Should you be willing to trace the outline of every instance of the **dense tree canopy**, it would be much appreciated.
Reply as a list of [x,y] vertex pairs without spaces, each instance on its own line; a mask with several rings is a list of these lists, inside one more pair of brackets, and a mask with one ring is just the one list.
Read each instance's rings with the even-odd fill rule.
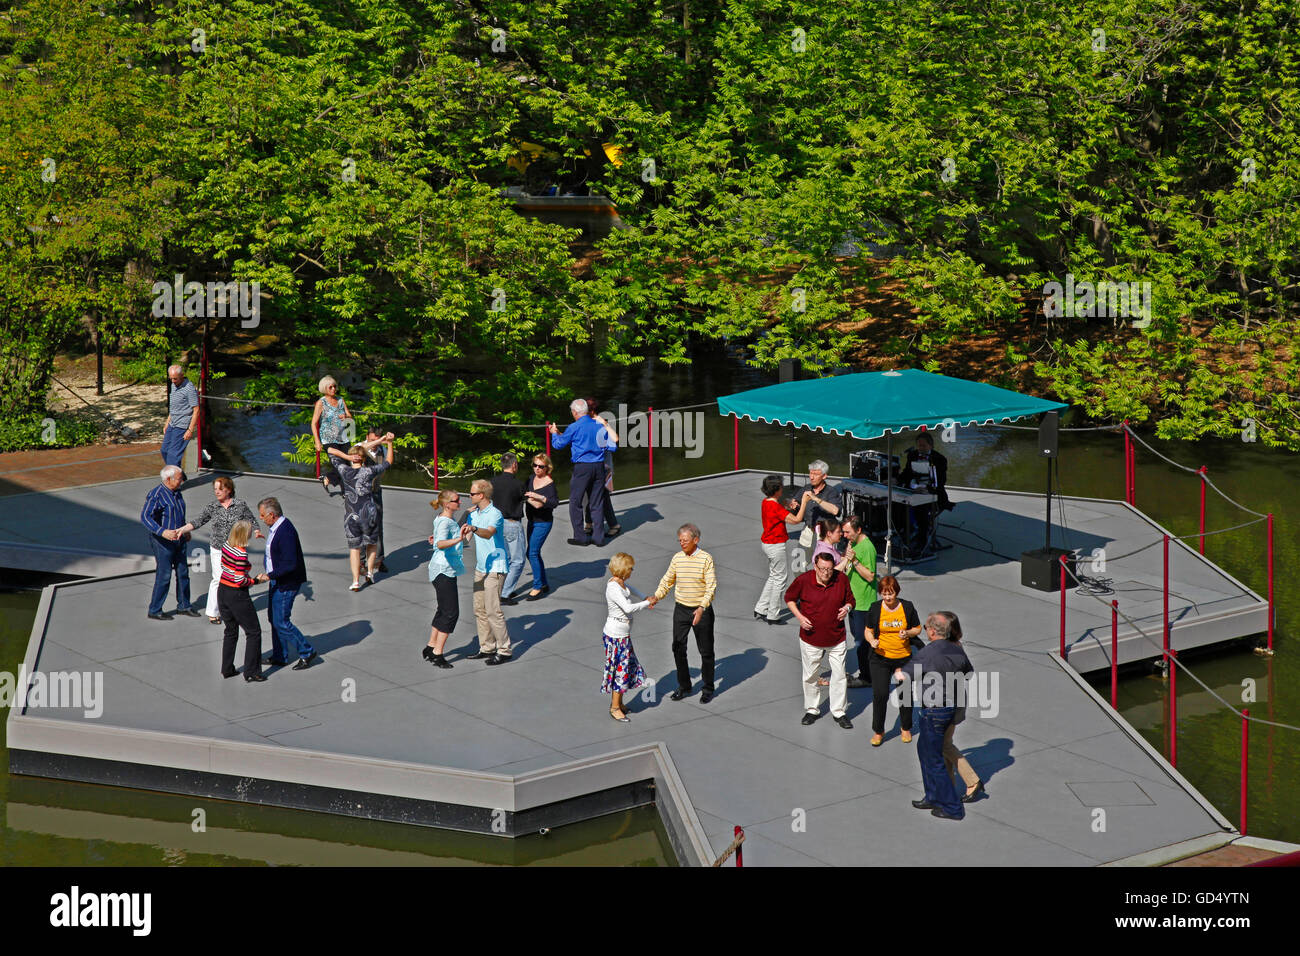
[[[53,350],[84,321],[134,342],[175,333],[177,320],[150,317],[154,278],[257,282],[284,358],[251,389],[258,397],[311,396],[320,371],[348,369],[371,383],[370,410],[439,409],[466,417],[539,421],[554,408],[559,364],[570,344],[593,341],[606,361],[689,360],[691,344],[724,340],[761,368],[789,356],[828,370],[866,354],[900,364],[930,364],[946,348],[943,372],[1000,382],[1019,364],[1022,385],[1076,403],[1101,420],[1155,418],[1164,437],[1227,434],[1254,418],[1260,440],[1300,449],[1295,202],[1300,186],[1297,8],[1290,0],[1044,0],[686,0],[670,3],[623,0],[304,0],[162,3],[32,0],[10,6],[0,21],[0,272],[0,414],[23,414],[39,407]],[[548,185],[611,196],[625,226],[596,242],[515,212],[504,187]],[[888,286],[904,308],[908,334],[884,336],[854,292]],[[1089,317],[1044,290],[1125,283]],[[961,343],[991,337],[1006,343],[1000,367],[961,361]],[[1149,288],[1150,314],[1115,314]],[[518,158],[523,143],[540,145],[526,171]],[[245,335],[231,318],[217,338]]]

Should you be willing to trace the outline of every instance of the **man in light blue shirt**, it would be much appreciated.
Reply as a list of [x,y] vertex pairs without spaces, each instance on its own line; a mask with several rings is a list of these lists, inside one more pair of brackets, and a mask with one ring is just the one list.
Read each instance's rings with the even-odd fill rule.
[[[567,543],[579,546],[593,544],[600,546],[605,544],[604,510],[605,496],[605,451],[614,446],[613,439],[603,422],[588,416],[588,403],[582,399],[576,399],[569,405],[575,422],[560,433],[553,422],[550,427],[553,450],[569,447],[573,468],[569,492],[569,512],[574,535]],[[589,520],[584,520],[581,503],[584,496],[588,497]],[[593,529],[589,537],[585,528],[588,524]]]
[[497,665],[511,661],[512,647],[501,605],[502,585],[509,566],[504,532],[505,520],[500,510],[492,505],[493,486],[489,480],[479,479],[471,484],[471,498],[475,506],[468,516],[466,527],[470,528],[474,537],[476,566],[473,589],[473,602],[480,648],[470,659],[486,659],[487,665]]
[[168,368],[168,377],[171,384],[169,391],[169,414],[160,451],[165,464],[180,467],[186,446],[198,427],[199,419],[199,397],[194,385],[185,377],[183,366],[173,365]]

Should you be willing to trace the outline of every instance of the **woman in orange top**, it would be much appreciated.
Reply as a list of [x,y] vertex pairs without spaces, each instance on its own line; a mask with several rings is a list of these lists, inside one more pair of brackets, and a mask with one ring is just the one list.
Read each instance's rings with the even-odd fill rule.
[[[892,676],[895,670],[905,667],[911,660],[910,640],[921,633],[921,621],[912,602],[899,599],[900,586],[893,574],[879,578],[880,598],[868,608],[864,635],[871,648],[868,664],[873,694],[872,746],[879,746],[883,741],[886,709]],[[912,708],[908,701],[900,709],[901,735],[903,742],[911,742]]]

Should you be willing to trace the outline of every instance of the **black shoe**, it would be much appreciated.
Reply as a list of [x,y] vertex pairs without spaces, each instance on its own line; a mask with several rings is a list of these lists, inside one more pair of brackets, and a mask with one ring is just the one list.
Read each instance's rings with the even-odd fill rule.
[[931,810],[935,809],[935,805],[934,805],[923,799],[924,800],[916,800],[910,801],[913,807],[920,810]]
[[575,538],[569,538],[565,541],[572,546],[589,546],[592,542],[589,540],[583,540]]
[[495,656],[495,652],[486,652],[481,650],[474,654],[468,655],[466,659],[473,660],[491,658]]
[[853,729],[853,725],[847,714],[845,714],[838,717],[834,718],[835,722],[842,728],[848,730]]
[[691,693],[691,689],[686,689],[678,688],[670,695],[670,699],[674,701],[679,701],[685,698]]
[[819,719],[820,715],[819,713],[806,712],[802,717],[801,724],[805,726],[809,726],[815,723]]
[[221,675],[224,679],[228,679],[237,676],[238,671],[232,670],[228,672],[223,671]]
[[946,812],[942,809],[938,807],[934,807],[931,811],[931,815],[942,819],[953,820],[960,820],[964,818]]
[[788,622],[784,619],[766,619],[766,624],[774,626],[783,626]]
[[755,620],[764,620],[766,619],[763,615],[756,611],[753,611]]
[[499,603],[503,606],[516,606],[520,601],[514,597],[502,597]]
[[708,704],[713,698],[715,693],[713,689],[706,689],[702,691],[700,698],[700,704]]
[[259,672],[255,674],[247,675],[244,678],[246,682],[266,682],[267,678]]
[[847,684],[848,688],[854,689],[858,689],[870,687],[870,682],[862,679],[855,675],[851,675],[848,677]]
[[549,586],[537,590],[536,594],[531,593],[523,599],[527,601],[535,601],[539,600],[549,592]]
[[384,573],[388,573],[389,570],[385,562],[381,561],[377,569],[377,572]]
[[318,652],[313,651],[309,656],[302,658],[292,666],[294,670],[307,670],[318,656]]
[[450,669],[454,666],[445,659],[445,655],[434,655],[429,661],[435,666],[442,669]]
[[288,661],[284,659],[277,659],[271,656],[266,657],[262,662],[264,665],[275,666],[279,667],[288,665]]
[[485,661],[486,665],[491,666],[503,664],[511,661],[512,657],[507,655],[494,654]]
[[615,524],[615,525],[610,526],[606,532],[606,537],[611,537],[616,536],[621,533],[622,530],[620,525]]
[[160,621],[168,621],[172,620],[172,615],[167,613],[150,613],[146,616],[151,620]]
[[433,661],[436,655],[431,646],[426,645],[423,649],[422,654],[423,659],[427,661]]
[[980,781],[973,792],[964,794],[961,798],[961,802],[966,803],[970,803],[976,801],[980,796],[985,794],[984,781]]
[[179,609],[174,613],[178,616],[184,616],[196,618],[203,616],[197,609],[191,607],[183,610]]

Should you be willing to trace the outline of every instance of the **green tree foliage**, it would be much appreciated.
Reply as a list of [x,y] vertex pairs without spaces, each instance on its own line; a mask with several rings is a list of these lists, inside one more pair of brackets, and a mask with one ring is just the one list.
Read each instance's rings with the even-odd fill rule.
[[[438,410],[465,418],[540,422],[562,410],[558,366],[572,344],[594,342],[603,361],[691,361],[694,344],[724,342],[760,369],[788,356],[827,370],[866,350],[919,366],[975,337],[1004,339],[1007,364],[1032,356],[1035,385],[1102,418],[1155,419],[1163,437],[1228,434],[1252,417],[1262,441],[1299,448],[1295,201],[1300,185],[1297,23],[1290,0],[1081,0],[860,0],[530,0],[406,0],[136,3],[33,0],[10,9],[4,44],[3,162],[1,215],[14,251],[0,268],[6,363],[40,391],[32,347],[60,338],[87,312],[122,322],[149,306],[139,282],[183,270],[188,278],[257,281],[284,358],[249,390],[250,397],[312,399],[320,373],[350,371],[366,383],[363,413]],[[502,189],[546,185],[602,194],[614,200],[624,226],[588,248],[571,231],[516,214]],[[1065,280],[1151,283],[1151,324],[1134,329],[1131,316],[1043,316],[1044,288]],[[890,281],[913,311],[914,335],[889,342],[849,305],[856,287]],[[37,160],[48,151],[103,174],[42,185]],[[944,370],[1000,382],[1010,364]],[[56,214],[82,226],[56,238],[41,218]],[[521,143],[540,151],[524,171]],[[218,342],[241,334],[229,319]]]

